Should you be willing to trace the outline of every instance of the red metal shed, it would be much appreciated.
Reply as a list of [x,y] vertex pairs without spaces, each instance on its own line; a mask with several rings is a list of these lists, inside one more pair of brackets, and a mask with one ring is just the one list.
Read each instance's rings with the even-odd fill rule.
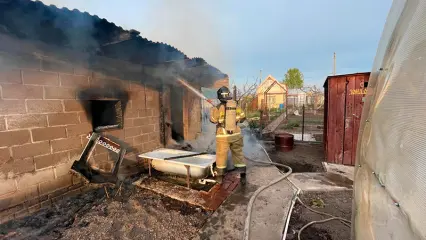
[[362,112],[363,100],[367,90],[367,86],[370,74],[368,71],[364,73],[358,73],[342,75],[328,76],[324,84],[325,100],[324,125],[325,154],[327,162],[348,165],[355,165],[355,157],[358,134],[360,123],[360,119]]

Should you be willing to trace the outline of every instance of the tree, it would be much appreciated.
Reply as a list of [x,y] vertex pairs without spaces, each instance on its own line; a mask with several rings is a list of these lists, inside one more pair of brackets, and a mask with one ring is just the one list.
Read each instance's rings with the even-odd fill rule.
[[314,115],[318,114],[317,113],[317,110],[322,109],[324,106],[324,94],[321,90],[321,89],[314,85],[312,86],[306,86],[301,89],[301,90],[307,94],[307,98],[311,98],[311,102],[313,103]]
[[253,81],[249,81],[247,78],[247,80],[243,86],[237,89],[237,101],[243,109],[247,112],[248,108],[250,104],[256,96],[256,90],[258,85],[260,84],[261,80],[260,78],[254,78],[253,76]]
[[298,68],[290,68],[285,75],[284,82],[287,86],[289,89],[302,88],[304,83],[304,79],[303,75]]

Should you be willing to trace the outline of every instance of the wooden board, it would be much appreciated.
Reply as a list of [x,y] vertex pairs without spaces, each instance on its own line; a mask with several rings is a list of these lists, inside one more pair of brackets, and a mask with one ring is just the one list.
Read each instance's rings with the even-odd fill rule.
[[[355,95],[354,98],[354,113],[356,117],[354,119],[354,128],[352,140],[353,147],[353,152],[351,161],[351,165],[355,165],[356,155],[357,145],[359,132],[362,110],[363,106],[363,102],[362,100],[365,95]],[[357,76],[356,79],[356,86],[361,86],[364,90],[364,82],[368,82],[369,76]]]
[[350,165],[352,160],[353,148],[353,143],[354,121],[354,99],[356,95],[352,95],[350,90],[352,90],[356,88],[356,80],[355,76],[351,76],[347,78],[346,92],[345,115],[345,122],[344,143],[344,147],[343,152],[344,150],[343,159],[343,164],[348,165]]
[[327,157],[328,161],[332,163],[336,163],[335,159],[336,151],[335,140],[336,142],[336,117],[337,103],[338,99],[337,98],[337,79],[329,79],[329,97],[328,106],[329,106],[327,126],[328,146]]
[[329,88],[329,81],[326,81],[325,85],[324,86],[324,101],[325,99],[324,108],[324,128],[323,132],[324,146],[325,159],[327,162],[328,154],[327,155],[328,148],[328,140],[327,142],[328,134],[328,123],[327,125],[328,107],[329,103],[328,99],[329,93],[328,94]]
[[365,95],[364,86],[364,82],[368,81],[370,73],[359,73],[328,77],[325,88],[325,125],[324,129],[325,149],[326,158],[327,162],[340,164],[351,165],[355,164],[358,135],[363,104],[363,98]]
[[336,116],[336,137],[335,142],[336,146],[335,157],[335,162],[341,164],[343,163],[343,156],[344,134],[344,130],[345,120],[344,116],[345,112],[345,106],[346,84],[346,77],[342,77],[337,79],[337,91]]

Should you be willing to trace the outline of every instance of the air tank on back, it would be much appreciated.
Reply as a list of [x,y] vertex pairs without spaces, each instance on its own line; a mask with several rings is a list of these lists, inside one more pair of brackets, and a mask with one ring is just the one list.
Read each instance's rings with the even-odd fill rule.
[[236,111],[237,105],[236,101],[232,100],[228,100],[226,103],[225,112],[225,130],[227,131],[234,132],[236,129]]

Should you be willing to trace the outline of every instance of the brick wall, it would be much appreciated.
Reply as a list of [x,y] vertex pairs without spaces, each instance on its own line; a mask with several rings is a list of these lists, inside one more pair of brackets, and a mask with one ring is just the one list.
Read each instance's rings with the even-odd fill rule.
[[[127,157],[134,159],[137,152],[143,152],[152,150],[160,146],[159,109],[159,92],[139,84],[113,77],[109,77],[87,69],[78,65],[65,62],[56,62],[43,57],[14,56],[9,53],[0,52],[0,191],[0,222],[35,210],[49,203],[59,195],[81,187],[81,180],[68,173],[72,162],[78,158],[87,140],[86,136],[91,130],[91,126],[84,111],[77,97],[77,89],[84,87],[93,87],[100,86],[112,81],[119,84],[129,91],[130,99],[125,115],[124,129],[111,132],[111,134],[125,141],[134,149],[134,153],[129,153]],[[100,167],[110,158],[110,154],[103,148],[97,145],[91,163]],[[8,63],[12,56],[13,64]]]

